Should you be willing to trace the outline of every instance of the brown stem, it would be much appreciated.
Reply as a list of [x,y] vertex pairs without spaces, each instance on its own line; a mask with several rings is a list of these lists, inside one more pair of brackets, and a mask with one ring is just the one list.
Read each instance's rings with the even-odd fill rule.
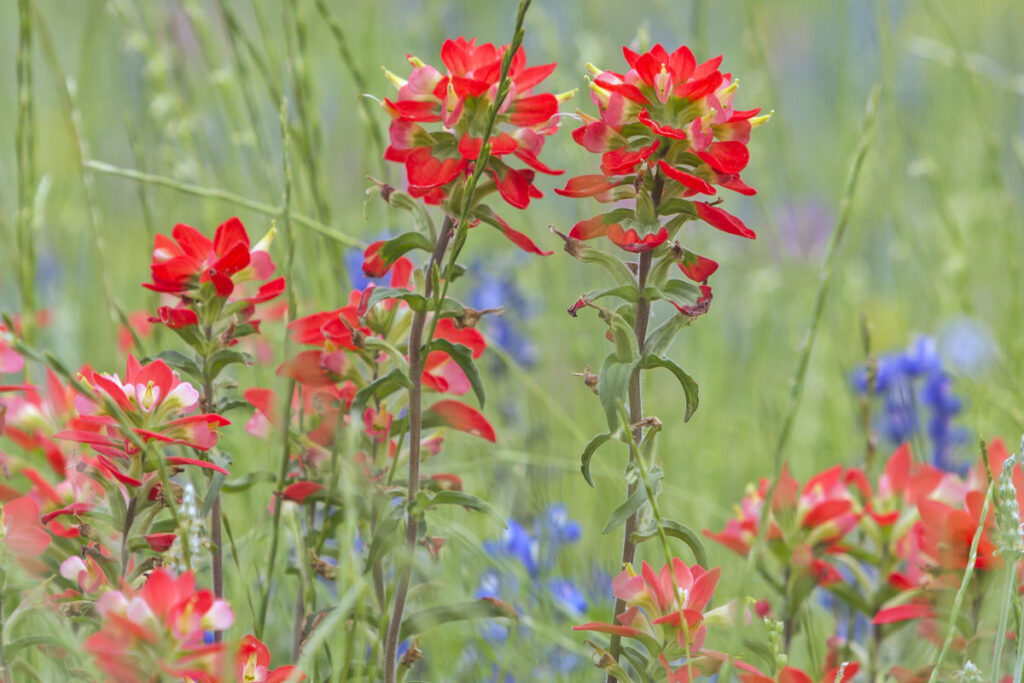
[[[628,388],[629,415],[631,424],[637,424],[643,419],[642,390],[639,369],[632,374]],[[638,300],[634,325],[634,332],[638,345],[642,349],[645,342],[650,314],[650,302],[642,296]],[[631,537],[636,530],[638,519],[638,511],[630,515],[625,524],[620,568],[634,559],[636,547]],[[652,262],[652,252],[645,252],[640,255],[637,274],[639,292],[644,290]],[[621,652],[621,636],[613,635],[611,639],[610,654],[617,660]],[[612,623],[617,623],[617,617],[625,611],[627,605],[623,599],[617,597],[613,615]],[[642,437],[642,428],[638,427],[634,429],[633,439],[638,444]],[[635,482],[629,485],[627,498],[633,494],[640,482]],[[609,674],[606,679],[607,683],[615,683],[616,679],[614,675]],[[635,459],[632,450],[630,456],[630,464]]]
[[[418,518],[412,507],[419,490],[420,447],[422,424],[422,381],[423,361],[421,350],[424,329],[427,321],[427,310],[414,313],[409,333],[408,352],[410,381],[408,413],[409,417],[409,465],[407,502],[406,556],[399,575],[391,618],[389,622],[384,651],[385,663],[385,683],[395,683],[400,629],[413,568],[413,558],[418,532]],[[425,297],[429,300],[433,292],[432,275],[434,268],[441,262],[455,226],[455,221],[451,216],[446,217],[426,271]]]

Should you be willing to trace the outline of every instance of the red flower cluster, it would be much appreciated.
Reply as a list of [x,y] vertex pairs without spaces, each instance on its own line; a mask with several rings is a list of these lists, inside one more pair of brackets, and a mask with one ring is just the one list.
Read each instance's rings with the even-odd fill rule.
[[[642,55],[623,47],[629,70],[624,74],[592,68],[591,98],[600,110],[597,118],[580,112],[585,124],[573,131],[574,140],[589,151],[602,155],[601,174],[574,177],[558,193],[568,197],[593,197],[602,203],[636,198],[637,210],[617,209],[576,224],[569,236],[585,240],[604,235],[617,246],[631,252],[650,251],[667,241],[681,222],[698,217],[720,230],[752,239],[756,236],[741,220],[709,202],[689,199],[698,195],[714,196],[717,185],[746,195],[756,192],[739,178],[750,157],[746,145],[752,128],[768,118],[756,116],[760,110],[736,111],[731,104],[737,84],[719,70],[721,56],[698,65],[689,49],[683,45],[671,54],[658,44]],[[676,216],[662,225],[662,217]]]
[[[443,73],[413,56],[408,57],[413,69],[407,80],[387,71],[388,78],[399,89],[396,100],[385,99],[383,106],[392,119],[385,159],[405,165],[410,194],[430,204],[443,205],[457,193],[456,188],[467,179],[481,155],[488,109],[497,97],[502,58],[508,48],[461,38],[445,41],[440,55],[447,72]],[[476,206],[480,198],[496,190],[509,205],[521,209],[543,194],[533,185],[535,173],[560,174],[539,160],[545,137],[557,131],[559,100],[567,96],[532,92],[553,70],[556,64],[527,67],[525,52],[521,47],[511,59],[509,74],[511,85],[508,95],[500,105],[491,139],[485,172],[489,180],[479,186],[470,206]],[[542,253],[531,240],[492,215],[489,221],[504,232],[519,247],[535,253]],[[512,156],[525,164],[527,168],[512,168]],[[447,207],[450,213],[458,213],[457,207]],[[438,128],[424,126],[438,122]]]
[[[720,653],[703,649],[707,623],[728,624],[731,619],[729,605],[704,612],[712,598],[721,573],[719,567],[709,571],[698,565],[688,566],[680,559],[676,558],[657,572],[644,561],[639,575],[630,564],[612,582],[613,593],[627,604],[627,610],[618,616],[619,624],[593,622],[575,626],[574,630],[595,631],[639,639],[647,644],[662,643],[664,648],[650,654],[657,655],[673,681],[689,681],[691,673],[704,673],[717,670],[724,658]],[[668,663],[685,656],[687,662],[674,672]]]
[[[122,426],[108,410],[104,401],[114,404],[129,422],[135,435],[142,440],[189,446],[201,451],[209,450],[217,441],[217,428],[231,423],[216,413],[191,414],[199,405],[199,393],[190,383],[185,382],[160,359],[143,366],[130,354],[124,381],[116,374],[97,374],[86,368],[81,377],[94,391],[94,400],[76,396],[76,405],[81,415],[65,429],[55,434],[54,438],[88,444],[99,454],[93,464],[109,476],[131,486],[140,486],[145,465],[139,457],[139,450],[122,430]],[[228,473],[217,465],[194,458],[173,456],[164,458],[167,463],[175,465],[193,465]],[[128,463],[129,473],[124,472],[120,463]]]
[[[209,314],[222,314],[224,299],[234,303],[232,313],[240,320],[258,329],[258,321],[250,320],[256,304],[273,300],[285,290],[285,279],[281,277],[265,282],[247,296],[238,294],[236,287],[252,282],[266,281],[274,272],[275,266],[267,250],[273,237],[273,229],[257,245],[252,245],[243,224],[236,216],[219,225],[212,241],[193,227],[177,223],[172,232],[173,239],[161,234],[156,236],[151,265],[152,282],[142,285],[150,290],[180,296],[181,302],[176,306],[161,306],[150,322],[162,323],[173,329],[212,323]],[[220,299],[215,307],[210,302]]]
[[95,658],[98,667],[116,682],[136,682],[161,671],[169,676],[204,681],[219,680],[225,648],[223,644],[204,645],[203,630],[224,630],[234,622],[233,612],[227,602],[215,598],[209,589],[196,590],[194,578],[190,571],[176,577],[165,570],[158,568],[138,591],[125,586],[121,591],[107,591],[96,602],[96,609],[102,618],[100,629],[86,640],[85,647]]

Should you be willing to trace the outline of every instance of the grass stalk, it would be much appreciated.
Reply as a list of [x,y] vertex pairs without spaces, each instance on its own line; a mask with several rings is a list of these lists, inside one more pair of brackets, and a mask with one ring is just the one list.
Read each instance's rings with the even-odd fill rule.
[[[263,203],[223,190],[181,181],[162,176],[116,166],[105,162],[89,159],[83,162],[83,167],[98,173],[124,178],[147,184],[168,188],[182,193],[217,200],[272,217],[278,218],[283,215],[284,207]],[[346,246],[362,249],[366,247],[360,240],[338,232],[318,221],[302,214],[292,212],[289,207],[290,221]]]

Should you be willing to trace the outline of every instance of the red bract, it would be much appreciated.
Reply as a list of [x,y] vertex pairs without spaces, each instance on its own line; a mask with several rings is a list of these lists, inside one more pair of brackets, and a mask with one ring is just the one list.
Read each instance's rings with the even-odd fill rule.
[[[702,650],[706,632],[706,623],[728,623],[730,607],[726,606],[707,612],[703,611],[711,600],[720,576],[720,569],[706,570],[698,565],[688,566],[680,559],[676,558],[657,572],[644,561],[639,575],[630,565],[611,581],[614,595],[626,602],[627,610],[618,616],[619,625],[595,622],[572,627],[576,630],[588,630],[635,638],[653,637],[655,641],[666,645],[659,654],[666,668],[668,660],[685,656],[689,662],[679,672],[703,670],[708,659],[717,660],[717,653]],[[674,680],[689,680],[677,676]]]
[[[497,96],[502,58],[507,48],[460,38],[445,42],[440,53],[446,74],[412,56],[407,57],[413,68],[407,80],[387,71],[388,78],[398,89],[397,99],[384,99],[383,107],[392,118],[385,159],[404,164],[409,184],[409,194],[432,204],[446,205],[458,185],[465,182],[481,155],[488,108]],[[531,199],[543,196],[533,183],[535,172],[561,174],[539,161],[544,138],[557,130],[559,100],[565,97],[546,93],[533,94],[533,89],[551,73],[555,64],[527,67],[525,53],[521,47],[512,58],[509,71],[511,86],[507,97],[500,107],[489,143],[490,150],[485,169],[486,182],[481,182],[471,206],[476,206],[483,196],[494,190],[514,208],[525,208]],[[367,273],[384,272],[371,260]],[[513,157],[528,168],[512,168]],[[447,207],[450,213],[458,214],[458,207]]]
[[[190,384],[185,382],[160,359],[142,366],[133,355],[129,355],[125,380],[121,380],[117,374],[98,374],[86,369],[82,376],[83,381],[93,388],[95,401],[79,396],[76,400],[82,416],[71,423],[71,427],[54,434],[56,438],[88,444],[100,455],[97,465],[109,474],[126,483],[138,482],[138,469],[131,475],[125,475],[115,463],[118,459],[132,461],[138,451],[108,408],[107,401],[117,407],[127,420],[135,435],[142,440],[184,445],[203,451],[210,449],[217,442],[217,428],[231,423],[215,413],[189,415],[198,407],[200,393]],[[173,464],[191,464],[228,473],[216,465],[191,458],[171,457],[166,461]]]
[[41,524],[39,507],[35,501],[27,497],[21,497],[4,504],[0,509],[0,529],[2,544],[18,560],[33,560],[45,551],[52,539]]
[[912,509],[938,486],[943,477],[943,472],[930,465],[913,462],[909,444],[904,444],[895,451],[887,462],[884,472],[879,477],[877,486],[872,489],[863,472],[856,468],[846,472],[846,481],[855,485],[864,498],[865,510],[876,523],[883,526],[891,526],[897,522],[905,509]]
[[[746,664],[739,667],[746,673],[740,673],[739,678],[744,683],[815,683],[815,679],[804,671],[790,666],[783,667],[775,677],[765,675]],[[855,662],[849,662],[826,672],[817,680],[821,683],[847,683],[859,672],[859,664]]]
[[233,217],[219,226],[212,241],[193,227],[179,223],[172,230],[172,239],[164,235],[156,235],[151,270],[153,282],[143,285],[155,291],[177,294],[197,289],[206,282],[212,283],[218,297],[228,297],[233,293],[236,284],[250,280],[266,280],[274,273],[274,265],[267,251],[273,232],[257,245],[252,246],[245,228],[237,217]]
[[0,322],[0,374],[7,374],[20,372],[24,365],[24,360],[22,356],[11,347],[13,336],[4,324]]
[[305,675],[292,665],[281,666],[273,670],[269,669],[271,658],[269,651],[265,645],[253,635],[246,635],[241,641],[236,656],[236,670],[239,681],[247,683],[282,683],[286,681],[300,682],[306,679]]
[[[564,189],[555,191],[569,197],[593,196],[601,202],[629,199],[645,192],[659,209],[672,199],[673,211],[659,210],[658,215],[678,215],[668,227],[670,233],[683,221],[696,216],[719,230],[750,238],[756,236],[741,220],[712,204],[688,199],[696,194],[717,195],[716,185],[747,195],[755,192],[738,176],[750,160],[746,145],[752,127],[765,121],[767,117],[754,118],[760,110],[738,111],[731,106],[736,87],[730,74],[719,72],[721,56],[699,65],[685,45],[670,54],[661,45],[656,45],[643,55],[623,48],[629,69],[625,74],[588,67],[592,70],[591,96],[599,111],[598,119],[581,113],[584,123],[572,133],[575,141],[591,152],[601,154],[601,176],[585,175],[570,179]],[[639,234],[658,230],[662,226],[650,224],[651,218],[625,217],[621,232]],[[586,220],[574,229],[574,238],[589,239],[605,233],[585,228]],[[636,240],[617,240],[610,229],[607,234],[618,247],[634,252]]]
[[203,631],[227,629],[234,621],[233,612],[227,602],[215,598],[209,589],[196,590],[194,578],[190,571],[176,577],[163,569],[158,569],[151,574],[141,589],[134,591],[126,587],[119,591],[108,591],[97,600],[96,609],[102,619],[100,629],[85,641],[86,648],[96,659],[97,666],[116,682],[146,680],[161,671],[175,678],[188,677],[204,680],[219,674],[224,650],[223,644],[203,645]]

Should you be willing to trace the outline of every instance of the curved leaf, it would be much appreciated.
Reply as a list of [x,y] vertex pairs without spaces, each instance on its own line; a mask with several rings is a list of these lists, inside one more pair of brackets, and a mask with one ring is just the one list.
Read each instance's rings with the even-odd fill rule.
[[413,508],[414,513],[421,513],[435,505],[456,505],[481,512],[488,515],[501,524],[503,528],[508,528],[505,520],[490,503],[476,496],[461,491],[449,490],[432,491],[428,490],[421,490],[417,495]]
[[630,378],[637,365],[637,361],[622,362],[615,354],[609,354],[604,361],[598,375],[598,395],[605,412],[610,431],[616,431],[620,425],[618,410],[618,404],[625,400]]
[[431,242],[425,235],[418,232],[408,232],[386,241],[381,245],[378,254],[381,260],[390,266],[406,253],[414,249],[418,249],[430,252],[434,246]]
[[362,388],[355,394],[351,406],[351,410],[361,414],[369,400],[374,396],[380,394],[387,395],[401,387],[411,388],[411,382],[406,374],[397,368],[371,382]]
[[686,405],[684,421],[688,421],[697,409],[699,401],[699,389],[695,380],[673,361],[664,357],[648,355],[644,357],[640,367],[647,369],[662,367],[673,373],[682,387],[685,395]]
[[[696,563],[702,567],[708,568],[708,557],[701,537],[688,526],[673,520],[662,520],[661,525],[662,529],[666,535],[679,539],[689,546],[694,555]],[[642,532],[634,532],[631,537],[633,543],[639,543],[658,536],[658,531],[655,527]]]
[[424,296],[406,289],[386,287],[374,287],[367,298],[366,305],[367,311],[381,301],[388,299],[398,299],[406,301],[410,308],[418,313],[427,310],[428,302]]
[[617,433],[609,432],[595,436],[586,446],[581,457],[581,470],[584,478],[591,487],[595,487],[590,471],[590,462],[597,450],[609,440],[615,437]]

